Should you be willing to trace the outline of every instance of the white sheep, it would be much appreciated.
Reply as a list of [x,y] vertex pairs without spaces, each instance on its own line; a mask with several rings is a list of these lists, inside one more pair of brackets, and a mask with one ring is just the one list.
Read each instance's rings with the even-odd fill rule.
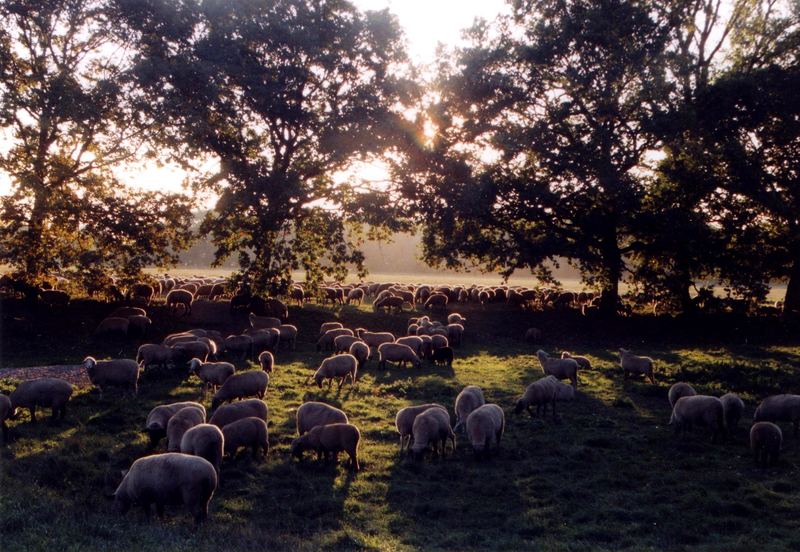
[[193,358],[189,364],[189,369],[190,373],[194,374],[202,381],[204,394],[210,387],[215,393],[219,386],[223,385],[227,379],[235,373],[235,367],[231,364],[227,362],[204,363],[199,358]]
[[386,363],[389,362],[397,363],[399,367],[404,366],[406,362],[410,362],[413,368],[420,368],[422,362],[412,348],[404,344],[394,343],[383,343],[378,347],[379,361],[379,365],[380,369],[386,369]]
[[347,415],[341,410],[325,403],[310,401],[302,404],[298,409],[296,413],[296,425],[298,434],[303,435],[309,431],[314,427],[321,425],[327,425],[335,423],[348,423]]
[[81,366],[86,370],[91,382],[100,389],[100,398],[108,387],[115,387],[130,388],[135,396],[138,392],[139,365],[135,360],[129,359],[117,359],[106,361],[96,361],[93,357],[89,356],[84,359]]
[[643,374],[651,380],[651,383],[655,384],[654,371],[654,362],[652,358],[643,356],[638,356],[633,354],[628,350],[621,348],[619,349],[620,357],[620,365],[626,378],[632,373],[638,373]]
[[254,370],[235,374],[230,376],[213,396],[211,408],[215,411],[220,404],[238,399],[253,397],[263,398],[266,393],[269,382],[269,375],[265,372],[261,370]]
[[324,359],[315,373],[307,378],[306,385],[309,383],[312,377],[320,389],[325,378],[329,380],[329,388],[331,387],[334,379],[339,379],[338,389],[340,389],[349,376],[351,380],[351,385],[355,386],[357,377],[358,361],[353,355],[348,354],[344,354]]
[[412,432],[414,421],[418,415],[430,408],[440,408],[446,412],[445,407],[435,403],[405,407],[398,411],[395,421],[396,428],[400,436],[400,452],[402,453],[405,443],[406,437],[408,437],[408,446],[410,447],[413,442],[413,436]]
[[467,418],[466,423],[466,432],[476,456],[480,456],[489,453],[492,448],[499,448],[501,438],[504,432],[505,424],[504,412],[498,405],[489,403],[481,406],[472,411]]
[[480,387],[471,385],[463,388],[456,398],[454,408],[456,416],[456,424],[453,429],[458,432],[464,425],[468,416],[471,412],[485,403],[484,395]]
[[573,387],[577,388],[577,375],[579,366],[576,360],[570,358],[562,359],[550,357],[546,352],[540,349],[536,354],[545,375],[552,375],[558,379],[569,379]]

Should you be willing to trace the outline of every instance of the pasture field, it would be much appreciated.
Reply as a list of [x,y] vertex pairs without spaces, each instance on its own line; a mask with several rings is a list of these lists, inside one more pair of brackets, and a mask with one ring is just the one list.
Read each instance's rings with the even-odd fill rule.
[[[122,518],[104,494],[116,474],[149,451],[142,429],[147,413],[155,404],[201,398],[199,383],[182,375],[143,374],[138,397],[122,397],[85,388],[74,393],[65,421],[30,423],[27,412],[12,425],[13,441],[0,449],[0,547],[3,551],[66,550],[526,550],[800,550],[800,443],[784,425],[785,449],[776,468],[756,469],[745,441],[755,404],[768,394],[800,390],[800,333],[778,321],[714,319],[687,321],[643,317],[603,323],[569,314],[522,313],[500,305],[458,308],[467,318],[465,344],[456,350],[455,366],[379,370],[373,361],[352,388],[321,390],[303,384],[324,356],[313,347],[320,323],[332,320],[403,335],[408,315],[375,314],[368,306],[290,308],[290,322],[301,328],[297,350],[279,352],[267,395],[271,448],[266,462],[258,463],[246,453],[223,463],[221,486],[212,500],[209,520],[197,530],[183,508],[168,508],[166,520],[147,519],[135,508]],[[451,409],[457,392],[468,383],[481,386],[487,399],[505,408],[507,425],[500,452],[484,462],[476,460],[462,435],[455,454],[418,463],[399,455],[393,415],[405,405],[436,401]],[[31,327],[3,326],[0,368],[78,362],[84,357],[133,357],[139,342],[97,340],[90,335],[95,325],[113,306],[77,300],[65,312],[34,312]],[[350,473],[343,455],[339,466],[291,460],[287,451],[295,433],[293,412],[304,400],[322,400],[343,408],[361,431],[362,472]],[[511,412],[525,385],[542,376],[531,346],[520,339],[530,325],[544,330],[542,347],[553,353],[568,350],[589,356],[595,369],[581,373],[576,401],[560,404],[558,418],[534,419]],[[739,392],[748,407],[736,435],[724,444],[712,445],[703,429],[679,440],[668,427],[667,388],[677,380],[689,381],[701,393]],[[245,319],[230,319],[224,306],[198,313],[195,321],[172,317],[159,306],[150,310],[154,323],[147,341],[158,341],[169,331],[204,326],[231,332],[245,328]],[[623,379],[616,362],[620,345],[657,359],[657,385]],[[9,301],[3,304],[5,320],[18,315],[23,306]],[[15,381],[0,379],[0,390],[14,389]]]

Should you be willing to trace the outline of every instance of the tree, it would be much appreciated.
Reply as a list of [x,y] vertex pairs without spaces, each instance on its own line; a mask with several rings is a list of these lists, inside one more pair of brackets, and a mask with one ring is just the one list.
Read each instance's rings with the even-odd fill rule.
[[69,272],[105,269],[134,278],[145,264],[168,264],[176,260],[175,251],[185,246],[190,237],[191,203],[182,196],[157,193],[134,192],[120,185],[112,170],[138,155],[146,138],[147,122],[140,119],[127,75],[124,45],[114,41],[108,6],[101,0],[7,0],[0,4],[0,120],[9,148],[0,157],[0,168],[11,177],[11,193],[0,198],[0,261],[12,265],[23,278],[35,284],[54,271]]
[[382,201],[377,193],[359,194],[352,186],[336,184],[336,174],[347,170],[355,160],[368,160],[391,148],[405,125],[402,112],[415,96],[415,88],[405,76],[406,59],[397,22],[386,11],[361,13],[345,0],[218,1],[176,3],[156,0],[146,3],[135,1],[123,3],[125,20],[142,45],[137,59],[139,84],[147,91],[151,115],[162,122],[161,140],[175,158],[188,165],[192,159],[208,157],[218,160],[219,170],[206,179],[198,180],[198,188],[215,192],[220,198],[205,220],[201,231],[212,236],[217,262],[238,254],[240,277],[258,291],[280,292],[289,285],[292,270],[305,269],[307,280],[313,284],[328,276],[343,277],[350,263],[361,269],[363,258],[348,226],[381,213]]

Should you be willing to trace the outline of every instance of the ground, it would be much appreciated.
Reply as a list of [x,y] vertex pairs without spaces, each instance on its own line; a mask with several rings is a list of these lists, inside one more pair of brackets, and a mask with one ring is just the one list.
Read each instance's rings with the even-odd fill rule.
[[[800,502],[797,464],[800,448],[789,427],[784,425],[785,449],[776,468],[756,469],[747,447],[747,434],[755,404],[769,394],[799,389],[800,342],[796,328],[775,320],[708,319],[692,321],[645,317],[608,323],[560,313],[520,313],[501,305],[458,307],[467,318],[465,339],[452,369],[431,367],[379,370],[374,362],[362,373],[356,388],[346,387],[340,392],[303,385],[324,356],[313,348],[320,323],[338,319],[347,325],[403,333],[409,315],[379,315],[364,307],[291,307],[289,320],[301,329],[297,352],[280,351],[266,400],[270,410],[270,453],[262,464],[245,454],[224,463],[220,488],[212,500],[209,521],[197,530],[181,507],[169,508],[166,520],[148,520],[136,509],[121,517],[105,494],[133,460],[150,452],[142,427],[149,409],[160,403],[201,398],[198,380],[145,373],[138,397],[107,394],[102,401],[94,388],[76,390],[65,421],[30,423],[27,414],[12,424],[13,442],[0,449],[0,540],[3,550],[282,550],[357,549],[407,550],[530,549],[555,550],[800,549]],[[402,406],[436,401],[452,410],[456,394],[468,383],[481,386],[488,401],[503,406],[508,422],[500,453],[485,461],[476,460],[462,435],[455,454],[418,463],[399,455],[394,415]],[[102,341],[91,336],[92,328],[113,306],[78,301],[64,312],[38,312],[22,322],[22,305],[4,302],[1,368],[79,363],[89,353],[99,358],[133,356],[140,341]],[[304,400],[322,400],[343,408],[362,433],[362,472],[349,472],[344,454],[338,467],[290,459],[288,449],[295,434],[294,411]],[[677,380],[689,381],[701,393],[718,395],[735,390],[748,406],[737,433],[725,444],[713,446],[704,430],[678,439],[668,426],[667,388]],[[527,384],[542,376],[534,355],[539,346],[553,353],[568,350],[590,357],[595,369],[581,372],[577,400],[562,405],[557,419],[512,415],[513,405]],[[154,325],[146,341],[159,341],[165,333],[192,326],[217,327],[226,331],[241,330],[247,321],[230,319],[223,309],[208,306],[188,322],[153,308]],[[615,362],[620,345],[656,358],[657,385],[623,378]],[[542,344],[522,343],[526,327],[542,328]],[[12,390],[16,382],[0,378],[0,389]]]

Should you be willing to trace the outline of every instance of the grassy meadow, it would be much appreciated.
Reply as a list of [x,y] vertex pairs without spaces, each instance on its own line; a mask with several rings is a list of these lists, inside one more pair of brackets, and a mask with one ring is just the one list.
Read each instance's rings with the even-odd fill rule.
[[[767,394],[800,390],[798,329],[777,322],[718,319],[687,321],[644,317],[603,323],[575,315],[518,312],[501,305],[458,307],[468,319],[464,345],[457,349],[454,366],[378,370],[374,362],[361,374],[356,388],[321,390],[303,383],[324,357],[313,348],[320,323],[337,319],[349,326],[404,333],[408,315],[377,315],[368,306],[290,308],[290,322],[301,328],[297,351],[280,351],[267,395],[271,448],[266,462],[256,462],[246,453],[223,463],[221,485],[211,502],[209,521],[197,530],[185,509],[168,507],[166,520],[147,519],[136,509],[120,517],[105,494],[116,474],[149,451],[142,428],[148,411],[158,403],[201,399],[199,380],[148,373],[141,376],[139,397],[104,396],[89,387],[74,393],[65,421],[29,423],[27,412],[12,425],[13,441],[0,449],[0,547],[4,551],[65,550],[478,550],[666,550],[800,550],[800,442],[784,427],[785,449],[776,468],[756,469],[747,447],[747,430],[756,403]],[[418,463],[399,455],[393,416],[401,406],[436,401],[451,409],[457,393],[468,383],[481,386],[487,399],[504,407],[507,425],[500,452],[487,461],[476,460],[462,435],[455,454]],[[90,336],[95,324],[114,307],[78,300],[62,313],[35,312],[30,328],[3,327],[0,368],[79,362],[84,356],[133,357],[140,342],[100,341]],[[361,473],[350,473],[343,454],[339,466],[293,461],[287,452],[295,435],[294,410],[305,400],[321,400],[341,407],[361,430]],[[581,373],[576,401],[560,404],[557,418],[536,419],[512,414],[514,402],[528,383],[542,376],[531,346],[520,339],[530,325],[544,330],[542,347],[553,353],[568,350],[589,356],[595,369]],[[690,381],[700,393],[738,392],[748,405],[737,434],[725,444],[712,445],[703,429],[679,440],[668,427],[667,388],[677,380]],[[168,332],[195,326],[240,331],[247,320],[230,318],[225,308],[211,306],[193,322],[171,317],[159,307],[150,310],[154,324],[146,341],[158,341]],[[623,345],[657,360],[657,385],[624,379],[616,364],[616,349]],[[6,319],[16,316],[19,305],[4,304]],[[16,382],[0,378],[0,390],[12,390]]]

